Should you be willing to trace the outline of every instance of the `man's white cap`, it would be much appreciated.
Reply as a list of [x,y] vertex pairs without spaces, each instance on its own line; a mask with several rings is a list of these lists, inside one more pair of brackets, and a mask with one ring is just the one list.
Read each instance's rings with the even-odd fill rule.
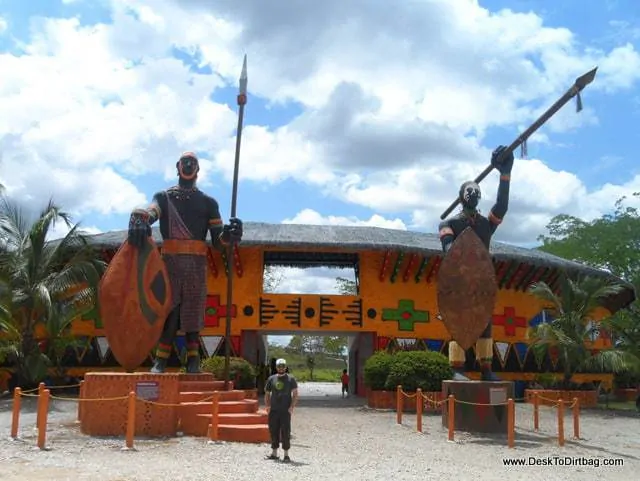
[[277,358],[276,365],[286,365],[286,360],[282,358],[278,359]]

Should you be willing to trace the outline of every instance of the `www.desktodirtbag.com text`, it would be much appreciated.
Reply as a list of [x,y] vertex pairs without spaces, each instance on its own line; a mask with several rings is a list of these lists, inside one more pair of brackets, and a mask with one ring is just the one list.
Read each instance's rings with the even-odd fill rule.
[[502,463],[506,466],[555,466],[588,466],[596,468],[607,466],[611,466],[620,467],[624,465],[624,458],[602,458],[592,457],[558,456],[536,457],[530,457],[520,458],[504,458]]

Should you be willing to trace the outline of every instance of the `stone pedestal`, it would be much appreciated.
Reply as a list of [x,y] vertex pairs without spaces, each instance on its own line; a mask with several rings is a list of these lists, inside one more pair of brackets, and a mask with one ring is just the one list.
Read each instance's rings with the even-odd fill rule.
[[[514,383],[510,381],[450,381],[442,382],[443,397],[447,399],[449,395],[453,395],[456,400],[454,411],[454,425],[456,431],[495,433],[507,433],[507,400],[514,397]],[[442,426],[447,427],[449,418],[448,401],[442,405]]]
[[[205,382],[214,380],[211,374],[192,374],[172,373],[154,374],[145,372],[131,373],[109,372],[85,373],[83,385],[81,389],[80,399],[87,399],[79,402],[79,416],[81,433],[94,436],[121,436],[126,434],[128,406],[128,399],[114,400],[113,398],[127,397],[130,392],[135,392],[139,400],[136,404],[136,423],[135,432],[137,436],[159,437],[176,435],[179,418],[180,384],[185,381],[198,381]],[[145,403],[142,399],[154,402],[159,404]]]

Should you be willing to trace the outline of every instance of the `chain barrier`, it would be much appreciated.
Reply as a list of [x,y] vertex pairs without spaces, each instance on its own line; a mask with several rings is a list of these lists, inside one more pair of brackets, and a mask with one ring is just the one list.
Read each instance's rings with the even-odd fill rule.
[[[579,420],[580,406],[579,399],[575,396],[571,402],[561,399],[552,399],[541,396],[536,391],[531,398],[509,398],[506,402],[488,403],[477,403],[456,399],[454,395],[449,395],[446,399],[438,400],[425,394],[418,388],[415,393],[410,393],[403,390],[401,385],[398,385],[396,391],[396,412],[397,424],[402,425],[404,398],[411,399],[416,398],[416,431],[423,433],[422,419],[424,406],[432,406],[434,410],[447,403],[445,414],[447,418],[449,441],[454,441],[455,421],[455,404],[485,407],[502,406],[507,406],[507,441],[509,449],[515,446],[515,402],[522,402],[533,405],[533,415],[534,431],[539,432],[539,415],[540,407],[548,407],[557,411],[557,437],[559,446],[564,446],[565,441],[564,430],[564,411],[569,408],[572,412],[574,433],[574,439],[580,439],[580,428]],[[542,401],[551,405],[541,404]]]
[[[42,450],[46,450],[46,430],[50,400],[73,402],[78,403],[78,421],[82,420],[82,405],[87,402],[101,402],[128,401],[127,418],[125,438],[125,449],[132,450],[135,431],[136,404],[141,403],[161,407],[170,407],[174,408],[183,406],[183,403],[163,403],[138,397],[134,391],[125,396],[104,398],[87,398],[83,397],[84,386],[82,382],[77,385],[69,386],[46,386],[43,382],[36,388],[23,391],[18,387],[14,389],[11,432],[10,437],[14,440],[18,439],[19,424],[22,398],[37,398],[36,427],[38,432],[37,439],[37,446]],[[220,391],[215,390],[213,394],[198,400],[198,402],[212,402],[212,421],[208,428],[208,436],[211,441],[218,441],[218,417],[220,397]],[[50,389],[68,388],[71,387],[80,387],[80,397],[65,397],[51,395]]]

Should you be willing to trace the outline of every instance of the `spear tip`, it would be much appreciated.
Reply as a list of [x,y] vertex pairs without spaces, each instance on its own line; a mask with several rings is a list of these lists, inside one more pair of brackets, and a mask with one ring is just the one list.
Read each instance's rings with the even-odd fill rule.
[[241,74],[239,80],[240,94],[246,95],[247,91],[248,76],[247,71],[247,55],[245,54],[244,56],[242,69]]
[[582,75],[575,80],[575,86],[581,90],[593,81],[595,78],[598,67],[596,67]]
[[245,53],[243,60],[243,64],[240,78],[245,79],[247,79],[248,78],[247,73],[247,56]]

